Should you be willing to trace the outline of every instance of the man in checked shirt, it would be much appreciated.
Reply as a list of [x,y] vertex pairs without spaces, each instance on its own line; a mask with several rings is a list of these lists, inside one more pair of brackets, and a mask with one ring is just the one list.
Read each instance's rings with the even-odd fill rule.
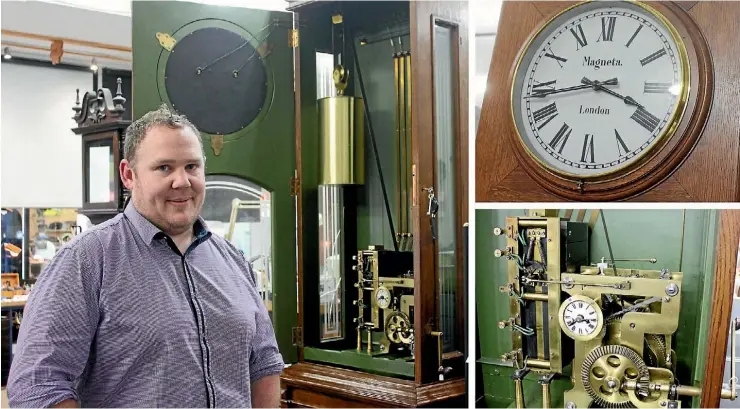
[[284,367],[269,317],[256,289],[254,275],[243,255],[225,239],[211,233],[200,215],[205,193],[204,151],[199,131],[186,119],[163,106],[131,124],[126,133],[120,175],[132,195],[124,213],[80,235],[63,247],[41,274],[28,300],[7,387],[10,406],[28,407],[279,407],[279,375]]

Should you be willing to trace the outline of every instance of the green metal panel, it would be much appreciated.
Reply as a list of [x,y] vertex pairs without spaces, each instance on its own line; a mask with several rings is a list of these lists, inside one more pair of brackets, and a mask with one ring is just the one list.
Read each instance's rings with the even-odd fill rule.
[[[302,304],[304,315],[304,359],[358,369],[369,372],[402,377],[414,377],[413,363],[402,359],[387,359],[383,357],[370,357],[351,349],[356,343],[355,325],[349,321],[344,341],[319,343],[318,264],[318,197],[319,169],[316,52],[331,53],[332,39],[332,14],[342,12],[348,42],[353,40],[352,33],[356,34],[357,53],[359,58],[374,132],[396,231],[398,227],[396,216],[395,122],[392,48],[389,41],[375,42],[360,46],[359,40],[364,32],[386,30],[386,21],[408,21],[409,4],[405,2],[316,2],[297,8],[296,12],[301,23],[300,39],[301,111],[301,150],[302,168],[301,191],[303,202],[303,269],[304,297]],[[366,127],[365,148],[365,183],[348,191],[356,193],[356,220],[347,220],[346,223],[356,223],[357,250],[346,249],[349,253],[378,243],[392,250],[393,245],[371,138]],[[349,69],[350,83],[344,94],[362,98],[357,71],[352,57],[351,46],[347,43],[342,63]],[[356,296],[356,290],[352,285],[356,278],[345,271],[343,302],[349,309],[354,308],[351,303]],[[405,35],[402,39],[406,49],[410,48],[409,36]]]
[[[168,102],[167,90],[163,88],[163,77],[168,51],[161,47],[156,32],[168,33],[177,40],[195,28],[238,25],[247,33],[261,40],[269,31],[267,41],[272,47],[272,52],[261,60],[267,74],[267,100],[258,118],[245,128],[225,137],[222,151],[216,156],[211,146],[211,135],[204,134],[207,174],[224,174],[236,176],[258,184],[271,192],[273,279],[273,321],[280,350],[287,362],[294,362],[297,358],[296,348],[292,346],[291,331],[296,322],[296,308],[295,211],[294,200],[290,193],[290,181],[296,167],[295,150],[293,75],[292,50],[287,43],[293,15],[289,13],[205,5],[193,3],[168,1],[136,1],[132,3],[133,77],[133,115],[135,120],[164,102]],[[282,22],[278,29],[259,32],[265,27],[275,20]]]
[[353,350],[336,351],[325,349],[306,347],[304,351],[305,360],[330,363],[352,368],[358,368],[364,371],[377,374],[389,376],[398,376],[410,378],[414,378],[414,363],[401,359],[396,359],[374,358],[364,353]]
[[[396,143],[396,115],[395,111],[393,49],[389,40],[365,45],[357,45],[358,58],[360,62],[377,145],[386,189],[393,218],[395,232],[399,233],[398,206],[398,199],[395,193],[398,187],[396,166],[398,155]],[[393,249],[393,242],[384,201],[380,178],[373,151],[372,142],[368,133],[365,146],[366,158],[366,185],[358,199],[358,246],[366,249],[368,245],[381,244],[389,249]],[[410,49],[410,38],[404,35],[401,40],[406,50]],[[359,82],[355,71],[355,93],[359,95]],[[396,40],[396,50],[400,49]]]
[[[706,345],[706,329],[708,325],[717,231],[716,210],[686,210],[684,235],[682,231],[684,215],[682,210],[603,210],[615,258],[658,258],[657,264],[641,262],[617,262],[618,268],[667,269],[683,272],[685,282],[678,330],[675,339],[675,347],[678,358],[678,378],[681,384],[690,385],[701,378]],[[493,257],[493,250],[506,246],[502,236],[493,236],[493,227],[504,227],[506,216],[524,216],[525,210],[476,210],[476,296],[480,342],[480,356],[479,363],[482,367],[484,391],[487,403],[498,407],[511,405],[514,397],[513,381],[509,377],[511,369],[501,365],[499,355],[512,349],[510,330],[499,330],[497,321],[508,317],[508,296],[499,292],[498,287],[506,282],[506,260]],[[601,218],[599,218],[591,234],[590,255],[592,263],[603,257],[610,258]],[[529,407],[536,407],[541,396],[541,387],[536,382],[536,374],[530,374],[525,382],[525,394]],[[558,396],[553,385],[553,405],[562,405],[562,396]]]

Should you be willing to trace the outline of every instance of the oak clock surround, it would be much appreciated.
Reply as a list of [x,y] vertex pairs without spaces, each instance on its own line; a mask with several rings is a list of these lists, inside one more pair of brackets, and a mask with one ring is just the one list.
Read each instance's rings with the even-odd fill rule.
[[732,120],[740,114],[737,104],[732,103],[740,82],[737,63],[732,58],[740,49],[735,39],[740,32],[740,4],[707,2],[504,2],[476,142],[476,201],[599,201],[622,200],[653,201],[740,201],[738,185],[740,124]]

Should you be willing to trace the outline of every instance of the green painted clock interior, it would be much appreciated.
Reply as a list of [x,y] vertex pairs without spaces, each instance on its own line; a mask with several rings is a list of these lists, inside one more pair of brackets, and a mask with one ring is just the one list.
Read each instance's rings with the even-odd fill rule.
[[[414,284],[411,209],[411,58],[409,2],[306,2],[292,8],[298,18],[298,34],[293,37],[293,16],[289,13],[174,2],[133,2],[134,120],[164,103],[187,115],[202,130],[207,159],[207,193],[203,216],[252,260],[265,303],[272,317],[280,349],[287,363],[296,362],[300,346],[305,360],[409,379],[414,379]],[[319,101],[337,96],[338,88],[333,76],[337,64],[343,66],[349,78],[342,94],[356,99],[353,114],[369,126],[355,130],[365,178],[354,184],[333,184],[322,174],[325,138],[337,136],[322,128],[321,117],[337,119]],[[451,341],[445,337],[444,350],[460,349],[462,340]],[[296,285],[302,285],[301,307],[297,306]],[[296,239],[302,243],[302,252],[296,265]],[[298,332],[296,311],[301,311],[303,323]],[[302,282],[296,282],[296,270],[302,268]],[[328,102],[335,109],[348,109],[337,102]],[[298,41],[294,73],[293,46]],[[446,306],[454,310],[454,293]],[[295,73],[301,88],[293,90]],[[299,185],[291,182],[300,169]],[[299,200],[291,190],[298,188]]]
[[[563,283],[569,279],[597,281],[627,269],[638,274],[652,274],[648,270],[662,274],[662,268],[669,273],[660,280],[676,279],[676,272],[682,272],[681,298],[671,300],[680,302],[679,314],[665,317],[663,323],[674,319],[678,328],[662,345],[667,351],[674,350],[673,363],[663,366],[651,357],[653,335],[647,336],[643,355],[633,359],[650,367],[650,384],[661,382],[658,367],[675,367],[673,371],[678,384],[695,388],[694,393],[702,387],[707,349],[716,248],[722,244],[718,242],[718,212],[710,210],[606,210],[589,218],[562,210],[546,215],[557,222],[560,217],[568,241],[556,245],[568,246],[561,261],[569,266],[559,278]],[[594,344],[589,339],[573,340],[564,331],[558,339],[552,334],[560,334],[561,325],[550,309],[551,321],[524,316],[524,310],[535,313],[533,306],[540,303],[524,295],[524,285],[519,294],[526,299],[522,304],[522,317],[509,324],[510,308],[517,303],[511,295],[498,289],[511,281],[512,258],[494,256],[492,249],[502,249],[510,245],[508,227],[518,223],[522,235],[545,229],[543,224],[524,230],[522,226],[535,226],[528,219],[546,220],[545,216],[532,218],[526,210],[477,210],[476,215],[476,275],[478,346],[478,376],[482,376],[478,407],[553,407],[570,407],[568,403],[575,403],[576,407],[631,407],[625,388],[618,392],[595,388],[590,399],[581,385],[586,363],[578,365],[579,348],[592,348]],[[517,348],[514,344],[518,328],[522,328],[520,345],[531,370],[521,378],[523,401],[518,403],[515,385],[516,363],[505,356]],[[625,331],[615,337],[613,324],[636,317],[640,314],[621,316],[612,321],[604,310],[604,331],[595,339],[596,345],[627,343]],[[556,296],[560,303],[566,304],[570,292],[583,292],[596,300],[599,309],[607,305],[606,299],[595,294],[614,291],[576,285],[571,287],[556,285],[565,293]],[[682,407],[699,407],[698,394],[660,399],[670,404],[673,399],[679,400]],[[542,373],[558,373],[549,383],[550,402],[543,402]],[[578,225],[586,227],[585,241],[577,242],[572,233]],[[597,273],[596,263],[602,262],[614,257],[617,271],[611,264],[605,265],[603,275]],[[645,292],[647,283],[633,279],[632,293]],[[655,400],[650,402],[632,399],[641,407],[666,407]],[[635,306],[631,311],[660,312],[657,303],[644,309]],[[580,247],[586,250],[585,258],[573,263],[575,252]],[[544,350],[544,359],[537,359],[548,341],[538,345],[544,335],[549,341],[549,354]],[[544,369],[541,364],[558,362],[563,367]],[[622,345],[607,345],[623,351],[630,349]],[[659,332],[657,322],[646,331]],[[545,280],[553,280],[552,270],[548,269]],[[501,228],[502,235],[491,234],[495,228]],[[574,322],[570,324],[574,330],[580,326]],[[562,344],[562,354],[554,354],[553,350],[560,350]],[[526,335],[528,327],[536,334]],[[525,292],[536,291],[528,286]]]
[[[398,235],[410,233],[410,175],[411,167],[410,72],[405,65],[410,61],[409,6],[407,2],[320,2],[297,7],[301,28],[300,45],[301,97],[301,145],[303,165],[302,189],[306,194],[303,199],[303,293],[303,339],[305,360],[361,370],[372,373],[409,378],[414,378],[413,352],[409,337],[413,322],[413,286],[411,237],[400,239]],[[349,81],[343,94],[362,99],[368,110],[362,116],[367,124],[364,141],[364,182],[352,185],[330,185],[322,173],[322,156],[310,151],[316,142],[325,137],[320,120],[326,116],[317,102],[337,94],[331,74],[336,64],[341,64],[349,73]],[[386,288],[394,301],[389,308],[379,308],[376,294],[385,294]],[[388,276],[403,280],[406,273],[405,285],[379,285]],[[399,335],[392,338],[385,331],[387,320],[392,320]]]

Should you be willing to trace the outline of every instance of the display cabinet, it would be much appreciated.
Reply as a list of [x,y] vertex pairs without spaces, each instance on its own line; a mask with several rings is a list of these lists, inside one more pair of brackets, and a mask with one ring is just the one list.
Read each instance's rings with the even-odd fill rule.
[[591,210],[587,220],[587,211],[502,210],[477,211],[477,304],[479,335],[478,359],[483,393],[477,400],[479,407],[649,408],[718,407],[721,399],[731,402],[737,398],[735,368],[735,338],[740,322],[730,314],[740,235],[740,214],[736,211],[694,210]]
[[121,183],[118,166],[122,158],[124,134],[131,121],[123,119],[125,109],[123,105],[127,99],[122,95],[120,78],[118,78],[115,97],[108,88],[101,88],[93,92],[85,92],[81,102],[78,89],[75,102],[73,119],[77,122],[77,127],[71,130],[82,138],[82,166],[83,198],[80,213],[86,215],[95,225],[113,217],[122,211],[129,195],[128,191]]
[[293,1],[285,12],[170,2],[133,2],[134,119],[164,103],[190,118],[202,133],[207,157],[207,190],[204,217],[264,269],[260,284],[287,367],[281,377],[283,407],[465,406],[465,290],[464,226],[467,221],[468,53],[467,3],[463,2],[355,2]]

